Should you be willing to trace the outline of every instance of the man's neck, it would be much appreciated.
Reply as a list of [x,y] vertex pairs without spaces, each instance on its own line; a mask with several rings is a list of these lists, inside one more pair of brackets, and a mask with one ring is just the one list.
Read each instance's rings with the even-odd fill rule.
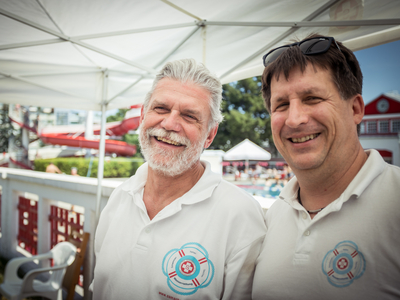
[[196,184],[204,173],[205,167],[198,160],[191,169],[179,175],[172,177],[166,176],[159,172],[155,171],[149,167],[147,179],[144,191],[143,198],[150,220],[154,218],[161,210],[172,202],[186,193]]
[[334,169],[329,170],[299,171],[296,172],[296,176],[299,182],[302,204],[307,210],[316,210],[325,207],[339,197],[344,191],[357,174],[364,164],[368,157],[360,145],[358,151],[356,151],[354,156],[346,163],[345,162],[341,165]]

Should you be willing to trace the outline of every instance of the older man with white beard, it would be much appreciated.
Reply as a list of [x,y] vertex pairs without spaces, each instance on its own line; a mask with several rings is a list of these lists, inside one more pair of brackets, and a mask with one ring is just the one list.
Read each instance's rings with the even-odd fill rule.
[[261,208],[252,197],[211,171],[209,163],[200,161],[200,153],[211,144],[218,130],[218,125],[222,120],[220,109],[222,90],[221,82],[203,66],[189,59],[167,63],[157,76],[145,100],[142,111],[140,137],[142,152],[147,162],[138,169],[136,174],[114,191],[101,215],[95,239],[96,266],[93,285],[94,299],[250,299],[255,264],[266,230]]

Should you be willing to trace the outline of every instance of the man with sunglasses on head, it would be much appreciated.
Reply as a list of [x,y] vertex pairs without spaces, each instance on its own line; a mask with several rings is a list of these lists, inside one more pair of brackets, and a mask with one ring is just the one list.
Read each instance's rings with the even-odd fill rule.
[[285,186],[278,199],[266,214],[267,232],[260,256],[257,262],[253,288],[253,299],[399,299],[400,293],[400,168],[386,163],[375,149],[364,151],[358,139],[358,127],[364,115],[364,104],[362,96],[362,74],[357,59],[351,51],[333,38],[314,34],[302,41],[272,50],[263,57],[265,68],[262,78],[262,91],[266,106],[270,113],[272,131],[275,145],[286,160],[296,176]]

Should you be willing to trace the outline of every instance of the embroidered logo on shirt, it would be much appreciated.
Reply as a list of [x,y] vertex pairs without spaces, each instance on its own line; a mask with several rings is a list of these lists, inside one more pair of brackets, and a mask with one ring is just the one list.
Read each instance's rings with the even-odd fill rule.
[[203,288],[208,286],[212,280],[214,275],[214,264],[209,260],[208,253],[204,247],[197,243],[187,243],[179,249],[173,249],[166,254],[163,260],[162,267],[164,275],[167,277],[167,282],[170,289],[176,293],[182,295],[190,295],[195,293],[199,288]]
[[351,285],[353,281],[361,277],[365,271],[366,263],[363,254],[358,250],[358,246],[352,241],[343,241],[336,245],[334,249],[330,250],[325,256],[322,263],[322,269],[323,273],[327,276],[329,283],[336,287],[345,287]]

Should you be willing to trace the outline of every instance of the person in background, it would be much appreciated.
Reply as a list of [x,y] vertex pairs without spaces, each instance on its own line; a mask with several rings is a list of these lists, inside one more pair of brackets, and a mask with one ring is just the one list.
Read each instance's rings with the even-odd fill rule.
[[76,167],[72,167],[71,170],[71,175],[76,176],[80,176],[78,173],[77,168]]
[[93,299],[246,299],[250,299],[255,264],[266,230],[262,210],[259,204],[247,193],[222,179],[221,175],[212,172],[210,164],[199,160],[202,151],[212,143],[222,119],[220,109],[222,90],[221,82],[203,66],[190,59],[184,59],[166,64],[157,76],[150,91],[145,99],[141,114],[140,137],[141,150],[147,162],[138,169],[135,175],[115,189],[101,214],[95,237],[96,262],[93,285]]
[[51,162],[50,163],[46,168],[46,172],[49,173],[55,173],[62,174],[61,170],[55,165],[53,164],[55,163]]
[[271,118],[271,127],[275,145],[291,168],[295,176],[283,189],[278,199],[266,214],[267,232],[256,267],[252,299],[400,299],[400,168],[387,164],[376,150],[363,150],[358,138],[358,127],[364,116],[364,104],[362,96],[362,73],[358,62],[352,51],[331,37],[314,34],[301,41],[272,50],[263,57],[265,69],[262,77],[262,93]]

